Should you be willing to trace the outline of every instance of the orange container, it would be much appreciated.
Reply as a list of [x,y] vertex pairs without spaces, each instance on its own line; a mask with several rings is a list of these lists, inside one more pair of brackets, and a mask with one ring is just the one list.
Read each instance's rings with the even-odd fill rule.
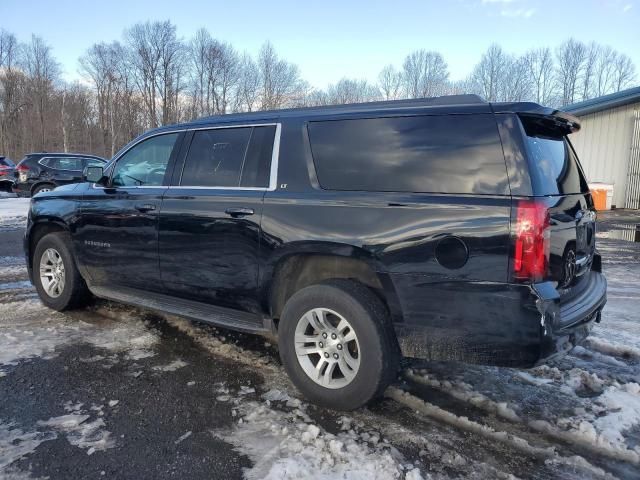
[[595,207],[597,211],[603,211],[607,209],[607,190],[605,189],[593,188],[595,189],[591,189],[591,192]]

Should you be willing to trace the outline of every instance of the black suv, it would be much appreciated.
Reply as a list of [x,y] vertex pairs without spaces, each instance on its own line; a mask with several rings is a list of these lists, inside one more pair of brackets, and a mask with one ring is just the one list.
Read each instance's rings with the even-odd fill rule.
[[0,191],[11,193],[12,191],[12,186],[14,182],[14,173],[15,165],[12,160],[4,156],[0,156]]
[[88,294],[179,315],[233,329],[277,337],[281,358],[292,380],[307,397],[318,404],[341,409],[354,409],[380,394],[397,373],[400,356],[526,367],[567,352],[587,336],[606,302],[606,283],[595,247],[595,211],[584,176],[567,135],[579,128],[576,117],[531,103],[487,103],[474,95],[227,115],[152,130],[131,142],[104,168],[88,167],[85,183],[63,187],[32,199],[25,243],[30,276],[44,304],[59,311],[83,304]]
[[46,192],[62,185],[81,182],[84,168],[88,166],[103,166],[107,163],[105,159],[91,155],[67,153],[32,153],[27,155],[17,165],[14,172],[15,180],[12,191],[20,196],[31,196],[41,192]]

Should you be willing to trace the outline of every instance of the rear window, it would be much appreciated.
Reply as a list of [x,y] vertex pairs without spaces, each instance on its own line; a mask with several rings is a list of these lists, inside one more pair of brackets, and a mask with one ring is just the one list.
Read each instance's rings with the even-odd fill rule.
[[40,163],[51,168],[63,170],[82,171],[83,169],[83,159],[78,157],[51,157],[43,159]]
[[310,122],[308,128],[313,157],[320,185],[325,189],[344,190],[475,194],[493,194],[504,195],[509,193],[505,162],[495,120],[491,114],[415,116]]
[[535,125],[523,120],[526,136],[526,146],[528,153],[530,173],[534,195],[561,195],[588,192],[588,186],[576,156],[568,140],[563,136],[552,136],[550,131],[542,131]]

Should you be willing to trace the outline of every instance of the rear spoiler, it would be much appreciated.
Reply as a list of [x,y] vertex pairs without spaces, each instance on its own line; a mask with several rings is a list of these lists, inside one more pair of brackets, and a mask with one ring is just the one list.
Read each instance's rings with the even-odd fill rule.
[[546,107],[530,102],[519,102],[515,103],[491,103],[494,113],[515,113],[527,124],[539,130],[540,134],[550,136],[567,135],[579,131],[581,126],[578,118],[566,112],[559,110]]
[[565,136],[580,130],[580,124],[577,118],[567,113],[556,110],[553,114],[547,115],[524,113],[518,114],[524,124],[535,129],[536,133],[540,135],[553,137],[560,136]]

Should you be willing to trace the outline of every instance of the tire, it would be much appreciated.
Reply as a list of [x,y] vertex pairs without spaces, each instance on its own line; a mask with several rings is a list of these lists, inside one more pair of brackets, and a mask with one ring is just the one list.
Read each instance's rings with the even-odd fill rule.
[[34,196],[43,191],[50,191],[57,187],[54,186],[56,185],[48,184],[41,184],[34,188],[32,192],[32,196]]
[[[48,307],[58,311],[63,311],[85,305],[91,297],[85,282],[77,269],[73,255],[70,248],[71,243],[70,236],[63,232],[55,232],[46,235],[40,239],[35,249],[32,262],[34,284],[41,301]],[[62,264],[62,277],[64,281],[62,285],[58,282],[59,289],[47,289],[41,276],[41,266],[44,262],[47,273],[47,278],[51,278],[59,260]],[[46,254],[47,258],[43,259]]]
[[[328,281],[299,290],[287,301],[280,319],[278,337],[280,357],[291,380],[306,398],[320,406],[338,410],[351,410],[361,407],[382,394],[384,390],[396,377],[400,357],[396,339],[387,310],[379,298],[364,285],[351,280],[337,279]],[[327,378],[328,366],[317,370],[323,356],[327,365],[336,364]],[[305,335],[315,340],[308,342],[296,342],[296,332],[299,340]],[[346,330],[341,330],[342,320],[346,320],[349,325]],[[324,333],[329,333],[326,343],[319,340]],[[330,328],[314,328],[321,323],[328,324]],[[333,336],[333,331],[339,336],[334,340],[330,340]],[[352,337],[351,330],[357,339],[347,341]],[[355,364],[358,368],[349,368]]]

